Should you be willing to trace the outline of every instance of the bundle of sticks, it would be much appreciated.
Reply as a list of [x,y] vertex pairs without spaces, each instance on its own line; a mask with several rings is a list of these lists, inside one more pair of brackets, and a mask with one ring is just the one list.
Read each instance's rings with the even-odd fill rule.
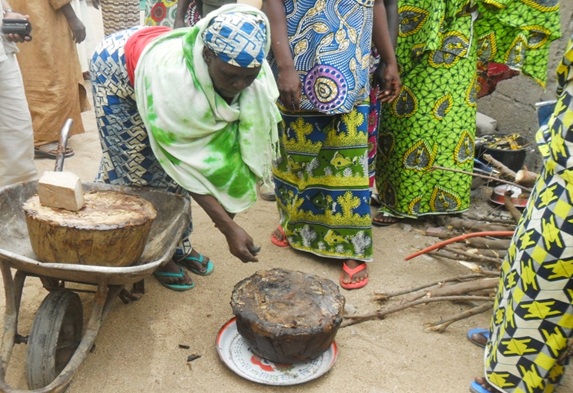
[[[438,242],[414,253],[404,259],[409,260],[424,254],[436,258],[454,260],[471,269],[472,273],[445,279],[414,288],[386,293],[374,292],[374,300],[384,304],[379,309],[365,314],[345,315],[342,327],[377,319],[382,319],[391,314],[413,307],[439,302],[462,302],[471,305],[467,310],[438,321],[428,323],[424,326],[431,331],[444,332],[451,323],[492,309],[495,293],[499,279],[499,269],[504,259],[521,212],[511,203],[510,196],[506,194],[505,203],[508,213],[495,215],[481,213],[477,214],[465,213],[458,217],[442,216],[437,219],[438,227],[428,228],[424,231],[425,235],[440,238]],[[517,185],[529,193],[538,175],[524,168],[516,173],[488,155],[483,156],[498,171],[499,177],[486,177],[492,180]],[[397,304],[388,306],[389,300],[398,300]]]
[[379,292],[374,293],[374,300],[384,303],[391,299],[400,299],[399,304],[360,315],[345,315],[344,320],[341,327],[345,327],[366,321],[384,318],[389,315],[412,307],[445,301],[466,302],[473,303],[477,302],[482,303],[463,312],[439,321],[425,324],[426,330],[442,332],[451,324],[456,321],[490,310],[493,305],[492,293],[498,285],[498,272],[484,272],[483,273],[463,275],[431,283],[411,289],[387,293]]

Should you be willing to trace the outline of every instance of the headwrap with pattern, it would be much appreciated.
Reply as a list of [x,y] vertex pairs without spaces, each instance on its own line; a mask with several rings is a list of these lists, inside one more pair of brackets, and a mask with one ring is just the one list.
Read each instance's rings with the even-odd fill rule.
[[266,36],[266,27],[263,18],[257,15],[251,15],[243,13],[226,13],[213,18],[207,28],[203,33],[203,40],[206,46],[214,52],[220,59],[229,64],[240,67],[249,68],[260,67],[265,58]]

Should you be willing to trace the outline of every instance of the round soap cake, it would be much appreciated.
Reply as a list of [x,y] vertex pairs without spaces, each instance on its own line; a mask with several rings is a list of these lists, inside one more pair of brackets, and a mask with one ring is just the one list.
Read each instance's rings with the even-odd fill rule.
[[253,353],[263,358],[279,363],[297,363],[304,362],[322,355],[332,344],[342,321],[345,299],[334,282],[314,275],[279,268],[265,271],[260,271],[236,284],[232,293],[231,304],[237,323],[238,331],[248,343]]
[[113,191],[95,191],[84,195],[85,205],[81,210],[76,211],[47,207],[40,204],[38,195],[31,196],[23,205],[32,248],[40,262],[73,263],[106,266],[128,266],[134,264],[142,255],[152,223],[157,213],[152,203],[141,197]]

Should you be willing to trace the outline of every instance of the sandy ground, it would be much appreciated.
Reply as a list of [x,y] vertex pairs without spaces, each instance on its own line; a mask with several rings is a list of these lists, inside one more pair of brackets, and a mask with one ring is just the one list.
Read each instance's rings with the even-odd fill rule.
[[[215,263],[215,272],[209,277],[193,276],[197,286],[190,291],[181,293],[168,290],[151,277],[145,279],[146,293],[139,301],[125,305],[118,300],[101,327],[94,350],[81,365],[69,389],[68,393],[157,392],[213,391],[226,392],[268,392],[277,390],[277,386],[266,386],[246,380],[234,373],[218,357],[215,341],[219,329],[233,316],[229,302],[234,284],[258,270],[279,267],[311,273],[337,282],[341,266],[290,250],[276,247],[269,242],[269,235],[276,225],[278,216],[274,203],[260,200],[249,212],[238,215],[237,219],[262,247],[259,263],[244,264],[230,254],[224,238],[198,206],[192,206],[196,229],[192,238],[197,249],[209,255]],[[304,384],[280,388],[286,392],[330,392],[334,391],[395,393],[402,392],[426,392],[430,386],[444,393],[466,392],[472,378],[482,374],[482,350],[466,340],[466,333],[469,328],[488,325],[489,312],[453,324],[442,334],[424,330],[424,323],[433,322],[470,308],[468,304],[445,303],[422,306],[392,315],[384,320],[369,321],[341,329],[335,337],[340,354],[333,368],[325,375]],[[404,257],[438,240],[421,235],[416,227],[406,224],[374,229],[375,241],[375,261],[370,266],[370,284],[363,290],[343,291],[350,310],[360,314],[378,309],[379,305],[372,300],[372,293],[405,289],[471,272],[454,261],[438,260],[424,256],[405,262]],[[83,114],[87,132],[70,138],[69,144],[76,154],[65,161],[64,169],[75,173],[85,181],[91,181],[96,174],[101,153],[92,111]],[[26,334],[40,302],[47,293],[36,279],[29,279],[24,290],[20,333]],[[15,347],[8,379],[15,387],[26,388],[22,365],[25,354],[25,345]],[[54,160],[35,160],[39,171],[53,170]],[[83,294],[86,317],[94,296]],[[186,358],[192,354],[202,355],[189,365]],[[569,382],[561,391],[571,391],[573,384]],[[179,344],[188,345],[189,349],[180,349]]]
[[[146,293],[141,300],[125,305],[119,300],[101,326],[94,350],[82,364],[69,389],[69,393],[106,392],[182,392],[187,391],[256,392],[277,391],[276,387],[270,387],[250,382],[235,374],[217,356],[215,341],[219,329],[233,316],[229,302],[233,287],[237,282],[259,270],[280,267],[312,273],[337,282],[340,269],[339,263],[326,262],[308,255],[276,247],[269,242],[269,235],[276,225],[278,216],[274,202],[259,201],[252,209],[236,218],[262,247],[259,263],[244,264],[230,254],[224,238],[200,207],[193,205],[195,229],[192,239],[197,249],[208,255],[215,262],[215,272],[209,277],[193,276],[197,286],[190,291],[181,293],[168,290],[151,277],[145,279]],[[469,308],[467,304],[448,304],[425,306],[401,312],[382,320],[367,322],[341,329],[336,339],[340,354],[334,366],[326,375],[305,384],[282,388],[286,391],[332,392],[342,389],[352,392],[425,392],[428,386],[439,387],[440,392],[464,392],[473,377],[481,374],[481,349],[468,342],[465,335],[468,328],[488,325],[489,312],[451,325],[445,333],[425,332],[424,323],[432,322]],[[402,224],[388,228],[375,228],[375,261],[370,266],[370,284],[363,290],[343,291],[350,309],[360,314],[377,309],[379,305],[370,298],[373,292],[400,290],[470,272],[454,262],[421,257],[405,262],[404,257],[417,250],[434,243],[437,239],[420,235],[411,225]],[[87,133],[70,138],[69,144],[76,154],[65,161],[64,169],[75,173],[85,181],[91,181],[95,175],[101,154],[92,112],[85,112],[84,117]],[[20,332],[25,335],[39,303],[47,293],[36,279],[29,279],[24,290]],[[15,347],[8,380],[20,388],[26,388],[23,370],[20,366],[25,355],[25,345]],[[35,160],[39,171],[53,170],[54,160]],[[94,296],[83,294],[85,313],[87,316]],[[202,356],[188,365],[186,357],[195,353]],[[179,344],[189,345],[189,349],[179,349]]]
[[[146,294],[138,301],[125,305],[118,299],[111,312],[103,322],[93,350],[79,368],[67,392],[73,393],[186,392],[274,392],[280,388],[255,383],[245,379],[230,370],[217,354],[215,342],[218,331],[233,316],[229,302],[234,284],[258,270],[279,267],[311,273],[338,282],[340,263],[327,262],[302,253],[276,247],[269,242],[269,235],[277,224],[278,216],[274,203],[261,200],[251,209],[236,218],[262,248],[259,263],[244,264],[230,254],[223,236],[199,207],[193,206],[195,229],[192,239],[196,248],[209,256],[215,262],[215,272],[209,277],[193,276],[197,286],[190,291],[179,293],[163,288],[152,276],[145,280]],[[471,307],[467,304],[444,303],[422,306],[392,315],[385,319],[362,323],[339,330],[336,338],[339,354],[333,368],[326,374],[305,384],[281,387],[280,391],[325,393],[334,391],[386,393],[438,391],[442,393],[467,392],[470,381],[476,376],[482,375],[482,350],[465,339],[468,328],[487,326],[490,316],[488,312],[454,323],[443,333],[427,332],[423,325],[428,322],[435,322]],[[372,298],[372,293],[405,289],[471,272],[466,268],[450,260],[439,260],[424,256],[405,262],[404,257],[437,241],[420,233],[417,228],[407,224],[401,224],[386,228],[374,228],[375,261],[370,266],[370,283],[366,288],[355,291],[343,291],[350,311],[360,313],[376,310],[379,306]],[[87,111],[83,116],[87,133],[72,137],[69,142],[76,154],[65,162],[64,169],[78,174],[83,181],[92,181],[97,171],[101,153],[93,113]],[[29,279],[26,283],[20,317],[20,333],[26,335],[39,304],[47,293],[36,279]],[[26,347],[18,344],[14,350],[7,380],[15,387],[26,389],[23,365]],[[54,160],[35,160],[39,171],[53,170]],[[94,297],[83,293],[84,316],[88,315]],[[561,392],[573,391],[571,368]],[[187,357],[195,353],[201,357],[188,364]],[[4,310],[4,298],[0,302],[0,312]],[[180,348],[181,343],[190,349]]]

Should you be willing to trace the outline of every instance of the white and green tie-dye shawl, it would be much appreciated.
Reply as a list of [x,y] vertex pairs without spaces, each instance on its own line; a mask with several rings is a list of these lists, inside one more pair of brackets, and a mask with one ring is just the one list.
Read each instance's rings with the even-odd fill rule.
[[[229,213],[237,213],[245,210],[256,201],[256,182],[261,179],[266,182],[271,182],[271,164],[278,138],[277,125],[281,118],[275,103],[279,93],[271,71],[265,60],[257,79],[229,105],[215,91],[202,55],[204,45],[201,38],[202,33],[213,17],[225,12],[245,12],[262,15],[266,22],[266,16],[255,8],[243,5],[228,5],[211,13],[194,27],[174,30],[157,38],[143,51],[135,71],[135,91],[138,110],[147,128],[152,149],[164,170],[181,186],[193,193],[214,196]],[[270,44],[270,33],[267,27],[267,51]]]

